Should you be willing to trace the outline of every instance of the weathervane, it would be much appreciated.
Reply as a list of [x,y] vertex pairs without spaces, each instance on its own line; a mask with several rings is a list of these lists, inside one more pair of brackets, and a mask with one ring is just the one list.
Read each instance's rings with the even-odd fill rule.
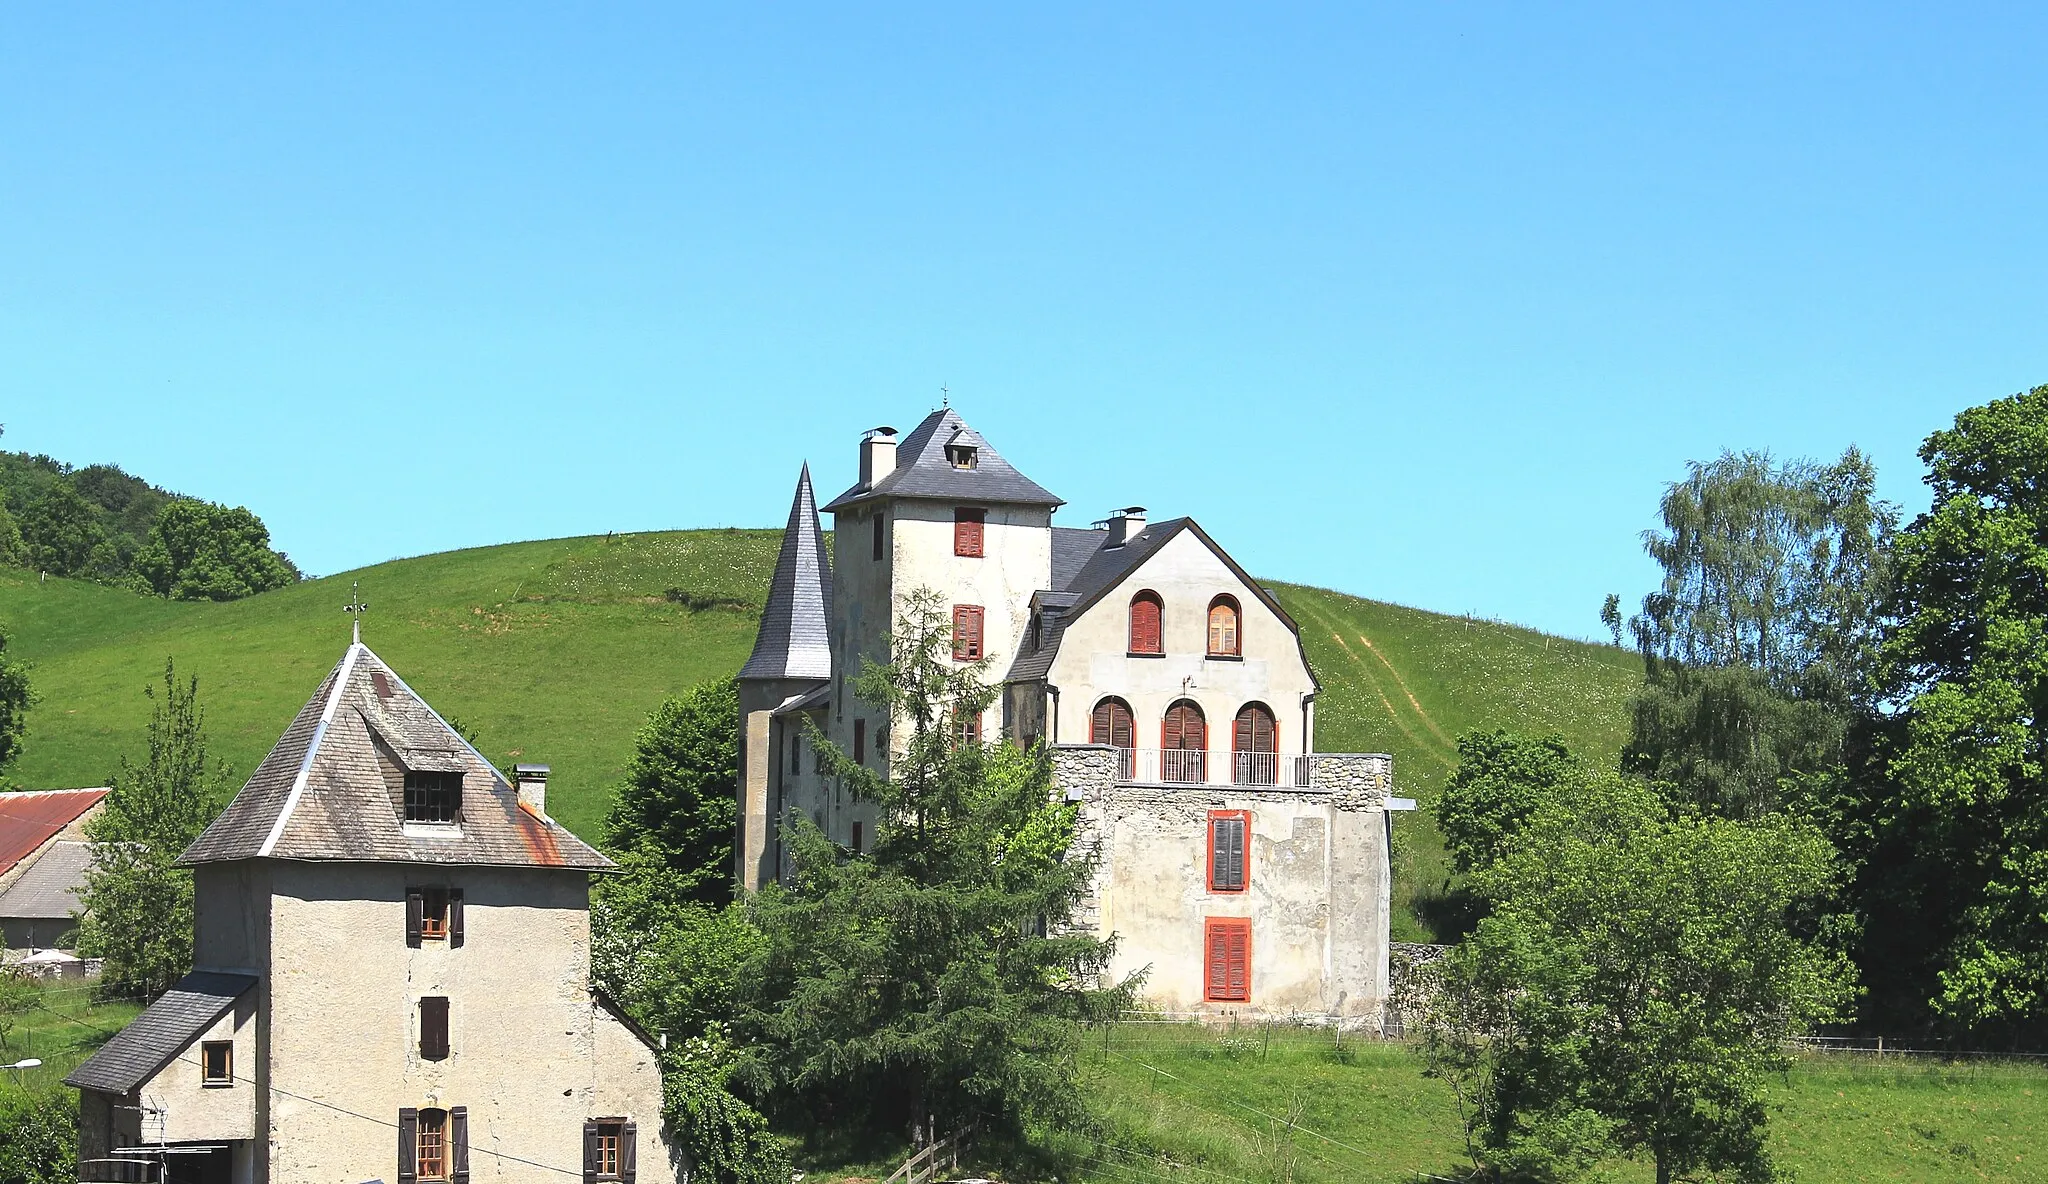
[[360,644],[360,633],[361,615],[370,606],[365,602],[361,601],[358,592],[360,586],[358,582],[352,584],[350,602],[343,606],[343,611],[351,614],[353,621],[353,640],[354,644]]
[[949,388],[943,383],[941,388],[942,394],[942,408],[950,408],[950,395]]

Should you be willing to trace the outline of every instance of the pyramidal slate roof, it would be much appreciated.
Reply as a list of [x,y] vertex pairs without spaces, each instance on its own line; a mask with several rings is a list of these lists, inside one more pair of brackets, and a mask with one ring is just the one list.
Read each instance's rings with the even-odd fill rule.
[[[890,497],[1033,505],[1056,507],[1065,502],[1020,473],[949,407],[932,412],[898,446],[896,468],[873,483],[872,487],[856,484],[825,507],[829,513],[872,499]],[[975,468],[956,468],[947,455],[946,448],[957,443],[976,448]]]
[[[370,649],[359,642],[352,644],[229,805],[179,858],[182,865],[254,858],[609,869],[611,862],[551,819],[520,804],[516,789]],[[455,826],[403,822],[403,776],[407,770],[463,773],[459,821]]]
[[828,623],[832,594],[831,573],[807,463],[803,465],[754,648],[738,677],[758,679],[830,679],[832,659]]

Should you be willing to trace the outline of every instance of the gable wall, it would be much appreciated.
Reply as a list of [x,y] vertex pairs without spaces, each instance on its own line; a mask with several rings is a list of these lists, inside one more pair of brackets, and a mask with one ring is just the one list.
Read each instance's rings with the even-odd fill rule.
[[[639,1171],[648,1184],[666,1184],[675,1176],[659,1138],[660,1087],[652,1052],[635,1042],[626,1047],[588,994],[588,881],[580,871],[281,862],[275,868],[268,1067],[273,1094],[270,1180],[391,1178],[396,1170],[396,1134],[334,1107],[395,1124],[400,1107],[469,1107],[473,1173],[496,1180],[560,1180],[561,1175],[488,1154],[492,1150],[580,1172],[582,1123],[588,1118],[621,1114],[640,1124]],[[433,940],[411,949],[405,942],[405,891],[426,884],[461,888],[465,897],[465,944],[456,950]],[[440,1062],[418,1057],[418,999],[432,994],[450,997],[450,1057]]]
[[[137,1091],[139,1111],[135,1132],[143,1142],[217,1141],[254,1138],[257,1123],[256,1038],[257,990],[250,991]],[[232,1068],[235,1080],[230,1087],[207,1086],[202,1080],[201,1047],[204,1043],[225,1040],[233,1042]]]
[[[1133,711],[1138,749],[1158,749],[1165,710],[1178,698],[1194,699],[1204,710],[1212,763],[1231,752],[1231,723],[1243,704],[1263,701],[1277,717],[1277,750],[1284,755],[1313,751],[1312,715],[1305,722],[1302,696],[1313,690],[1314,684],[1295,633],[1192,531],[1182,530],[1079,617],[1068,623],[1047,680],[1060,690],[1054,733],[1062,743],[1088,743],[1091,712],[1104,696],[1124,697]],[[1149,588],[1162,598],[1164,657],[1128,657],[1129,604],[1134,595]],[[1240,605],[1241,660],[1207,658],[1207,612],[1213,598],[1222,592],[1234,596]]]

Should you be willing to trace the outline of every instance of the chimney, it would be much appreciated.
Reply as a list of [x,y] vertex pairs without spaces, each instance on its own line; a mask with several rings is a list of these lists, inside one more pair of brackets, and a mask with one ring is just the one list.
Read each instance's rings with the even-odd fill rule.
[[519,801],[541,817],[547,817],[545,808],[546,786],[550,766],[538,764],[517,764],[514,770],[514,778],[517,786]]
[[872,488],[874,484],[892,473],[896,467],[897,441],[895,428],[884,426],[870,430],[862,437],[859,453],[860,484],[865,488]]
[[1121,547],[1146,528],[1146,508],[1139,506],[1131,506],[1113,512],[1108,521],[1109,535],[1107,547]]

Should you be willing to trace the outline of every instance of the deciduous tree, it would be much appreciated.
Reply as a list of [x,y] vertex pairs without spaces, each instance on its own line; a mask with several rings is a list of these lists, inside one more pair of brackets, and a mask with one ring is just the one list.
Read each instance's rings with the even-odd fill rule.
[[94,852],[81,898],[80,947],[87,955],[105,958],[102,986],[112,993],[147,993],[162,990],[192,968],[193,890],[191,871],[174,866],[177,859],[225,804],[231,792],[228,767],[209,758],[196,676],[181,682],[167,658],[161,690],[145,688],[152,707],[144,758],[137,764],[123,756],[100,814],[87,825]]
[[660,862],[683,897],[716,906],[733,899],[738,767],[738,697],[736,681],[729,678],[663,700],[636,736],[635,753],[606,820],[606,844],[616,852],[639,852]]
[[8,654],[9,638],[4,630],[0,630],[0,770],[4,768],[20,754],[29,710],[34,700],[29,681],[27,663]]
[[242,507],[228,507],[188,498],[174,498],[165,504],[133,564],[134,581],[143,589],[176,600],[231,600],[294,583],[300,576],[284,557],[271,549],[268,529],[256,515]]

